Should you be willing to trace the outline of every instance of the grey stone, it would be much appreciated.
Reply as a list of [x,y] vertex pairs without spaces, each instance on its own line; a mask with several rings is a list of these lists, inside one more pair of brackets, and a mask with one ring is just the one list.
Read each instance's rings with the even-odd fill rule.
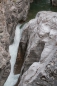
[[24,28],[22,35],[21,40],[20,44],[21,42],[21,46],[24,52],[24,62],[23,66],[21,70],[20,82],[18,86],[56,86],[57,80],[57,14],[56,12],[46,11],[40,11],[42,12],[38,12],[35,18],[35,19],[30,20],[25,26],[24,24],[23,30]]
[[8,52],[9,48],[9,43],[10,45],[13,41],[14,37],[15,34],[14,34],[16,26],[19,22],[21,20],[25,21],[27,17],[28,11],[30,7],[30,0],[0,0],[0,86],[4,86],[3,85],[5,82],[10,72],[10,60],[9,62],[10,58],[9,51]]

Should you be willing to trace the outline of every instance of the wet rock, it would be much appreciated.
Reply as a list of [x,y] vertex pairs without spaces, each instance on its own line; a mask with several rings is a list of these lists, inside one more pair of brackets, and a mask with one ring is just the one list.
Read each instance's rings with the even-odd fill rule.
[[56,12],[46,11],[48,12],[44,11],[40,11],[42,12],[38,12],[35,18],[35,19],[30,20],[27,24],[24,25],[23,30],[24,28],[22,35],[21,40],[20,44],[21,43],[22,50],[25,51],[24,54],[24,61],[21,71],[20,82],[18,86],[56,86],[57,80],[57,14]]
[[25,21],[27,17],[28,12],[30,5],[30,1],[28,0],[0,0],[0,86],[4,86],[2,85],[6,82],[5,81],[7,78],[10,72],[10,63],[9,59],[10,61],[9,48],[9,44],[11,44],[12,43],[14,38],[14,34],[16,26],[19,22],[21,20]]

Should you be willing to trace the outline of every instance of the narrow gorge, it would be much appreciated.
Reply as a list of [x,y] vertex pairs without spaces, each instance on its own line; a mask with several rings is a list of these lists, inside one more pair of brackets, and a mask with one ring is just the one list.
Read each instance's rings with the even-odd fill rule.
[[57,0],[38,0],[1,0],[0,3],[0,86],[57,86]]

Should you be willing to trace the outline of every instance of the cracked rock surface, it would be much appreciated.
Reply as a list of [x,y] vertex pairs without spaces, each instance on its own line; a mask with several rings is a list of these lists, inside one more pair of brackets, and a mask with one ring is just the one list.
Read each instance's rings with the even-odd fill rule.
[[[10,42],[11,44],[14,38],[14,34],[16,26],[19,22],[19,21],[23,20],[21,21],[25,21],[27,17],[28,11],[30,7],[30,0],[7,0],[3,1],[3,2],[5,10],[6,21],[7,25],[7,29],[10,35]],[[31,0],[31,1],[32,1],[33,0]]]
[[[0,0],[0,86],[4,86],[3,85],[5,82],[10,72],[10,60],[9,62],[10,58],[9,51],[8,52],[9,44],[11,44],[13,42],[14,36],[16,34],[14,34],[16,26],[20,20],[26,21],[24,20],[26,20],[29,8],[30,8],[30,0]],[[31,0],[32,3],[33,0]]]
[[38,12],[35,18],[35,19],[30,20],[27,24],[25,24],[23,28],[24,30],[22,34],[21,41],[20,43],[24,54],[24,61],[21,71],[20,81],[18,86],[57,86],[57,14],[56,12],[46,11],[40,11],[42,12]]
[[7,30],[6,19],[4,14],[5,10],[4,11],[4,6],[1,2],[0,5],[0,86],[3,86],[4,81],[5,83],[6,78],[9,74],[10,70],[10,66],[9,62],[10,56],[8,51],[9,41],[9,34]]

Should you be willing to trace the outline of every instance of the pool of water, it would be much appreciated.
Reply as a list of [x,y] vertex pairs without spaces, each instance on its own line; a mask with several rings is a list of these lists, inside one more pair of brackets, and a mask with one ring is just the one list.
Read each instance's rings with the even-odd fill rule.
[[50,2],[50,0],[34,0],[33,4],[32,2],[31,4],[28,16],[27,21],[28,21],[33,18],[34,18],[37,13],[37,12],[42,11],[52,11],[57,12],[57,7],[52,6]]

